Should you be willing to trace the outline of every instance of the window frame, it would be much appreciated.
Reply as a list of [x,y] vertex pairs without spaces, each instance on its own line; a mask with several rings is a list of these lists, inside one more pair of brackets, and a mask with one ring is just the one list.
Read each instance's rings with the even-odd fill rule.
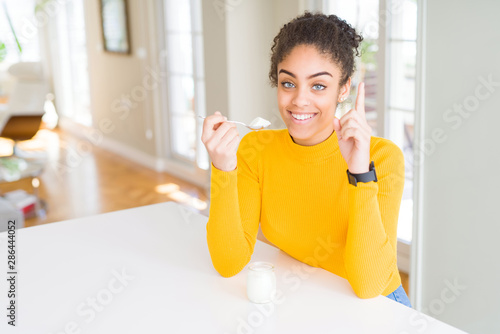
[[[390,88],[389,83],[391,72],[390,43],[402,39],[391,38],[390,34],[391,30],[391,21],[389,18],[389,7],[395,0],[379,0],[379,22],[384,19],[386,24],[378,24],[379,29],[378,34],[378,42],[379,48],[377,52],[377,86],[384,88],[377,91],[376,105],[377,123],[377,136],[383,137],[387,137],[390,130],[390,110],[399,108],[391,108],[390,101]],[[417,268],[414,261],[410,261],[410,253],[415,252],[414,240],[418,240],[418,223],[421,201],[419,201],[419,183],[421,178],[419,169],[415,159],[416,157],[415,151],[413,151],[413,175],[412,179],[413,185],[412,197],[413,201],[412,228],[412,240],[409,241],[398,238],[398,265],[402,271],[409,272]],[[414,116],[414,127],[415,131],[413,143],[417,143],[419,139],[419,124],[421,124],[419,99],[422,90],[420,86],[422,81],[421,74],[419,72],[422,56],[421,43],[423,22],[421,17],[422,13],[423,0],[416,0],[417,4],[417,32],[415,41],[410,41],[416,43],[415,94],[415,100],[414,109],[407,112],[413,112]],[[330,12],[329,0],[322,0],[321,2],[315,1],[309,1],[309,10],[319,10],[326,13]]]
[[[204,62],[203,55],[203,31],[201,30],[196,30],[197,23],[192,19],[190,29],[192,53],[192,65],[193,71],[192,75],[182,74],[171,70],[168,65],[168,40],[170,33],[167,28],[165,12],[165,5],[164,1],[159,1],[161,4],[161,23],[162,39],[161,44],[166,52],[161,64],[164,68],[166,73],[166,91],[162,100],[166,107],[167,115],[166,127],[168,135],[167,145],[168,149],[167,155],[175,161],[191,166],[197,170],[206,171],[210,168],[208,164],[208,169],[204,169],[199,166],[199,160],[202,159],[201,155],[206,155],[205,159],[208,161],[208,155],[201,142],[201,137],[200,120],[197,116],[205,116],[205,105],[204,92],[200,92],[199,87],[200,80],[205,87],[205,77],[202,69],[199,68],[198,63]],[[194,110],[195,132],[195,155],[193,160],[175,151],[173,146],[175,141],[172,129],[173,123],[172,119],[177,113],[172,110],[171,100],[170,77],[174,76],[190,77],[193,81]],[[195,19],[201,17],[202,5],[198,0],[188,0],[190,3],[190,17]],[[195,5],[199,6],[200,15],[197,15]],[[197,37],[202,39],[201,45],[197,45]],[[199,22],[200,29],[203,22]]]

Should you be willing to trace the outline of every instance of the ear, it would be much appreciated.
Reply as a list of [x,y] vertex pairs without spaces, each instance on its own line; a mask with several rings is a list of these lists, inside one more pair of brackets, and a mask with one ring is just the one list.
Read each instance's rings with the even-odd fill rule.
[[351,77],[349,77],[346,83],[340,87],[339,88],[338,102],[343,102],[348,97],[350,93],[351,81]]

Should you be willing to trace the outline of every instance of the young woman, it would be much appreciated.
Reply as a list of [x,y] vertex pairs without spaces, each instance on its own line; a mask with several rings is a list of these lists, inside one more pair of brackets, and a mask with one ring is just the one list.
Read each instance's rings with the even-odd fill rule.
[[282,130],[263,130],[249,133],[240,140],[236,127],[218,112],[205,119],[202,138],[212,160],[211,202],[207,232],[207,241],[214,267],[224,277],[234,276],[247,265],[253,253],[260,222],[263,233],[269,241],[293,257],[314,267],[322,268],[348,280],[357,296],[367,298],[383,295],[412,307],[402,287],[397,264],[397,223],[404,182],[404,158],[400,149],[389,140],[371,136],[371,129],[366,120],[364,105],[364,83],[359,84],[355,107],[339,119],[335,117],[337,105],[348,97],[357,49],[362,39],[351,26],[334,15],[312,14],[307,12],[284,25],[273,41],[269,78],[273,86],[277,87],[278,107],[286,128]]

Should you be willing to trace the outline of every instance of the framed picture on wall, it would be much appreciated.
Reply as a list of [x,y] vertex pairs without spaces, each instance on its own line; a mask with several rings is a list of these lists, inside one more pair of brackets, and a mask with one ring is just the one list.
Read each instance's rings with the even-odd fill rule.
[[127,0],[100,0],[100,7],[104,50],[108,52],[124,54],[131,54],[128,20]]

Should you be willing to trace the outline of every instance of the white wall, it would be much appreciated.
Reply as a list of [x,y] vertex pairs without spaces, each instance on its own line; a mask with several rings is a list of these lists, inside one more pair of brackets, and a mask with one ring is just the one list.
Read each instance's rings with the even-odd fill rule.
[[228,73],[226,51],[227,46],[226,37],[226,26],[224,16],[221,16],[220,8],[216,8],[212,2],[202,1],[202,12],[204,48],[204,62],[206,86],[205,92],[206,100],[206,110],[207,114],[213,114],[215,111],[219,111],[227,116],[228,104]]
[[[462,1],[450,0],[426,1],[426,34],[424,39],[425,57],[425,77],[424,128],[427,153],[422,153],[424,157],[423,172],[422,253],[422,310],[432,316],[471,333],[500,333],[500,327],[500,264],[500,213],[500,178],[497,174],[500,163],[500,72],[500,2],[495,0]],[[495,87],[486,87],[482,82],[490,77],[497,83]],[[462,115],[451,110],[458,104],[466,105]],[[453,290],[448,287],[456,284],[465,287]],[[416,330],[423,328],[424,324],[418,323]]]
[[[268,82],[267,75],[269,68],[269,54],[272,40],[275,33],[273,11],[273,2],[264,0],[240,1],[232,10],[226,12],[227,63],[228,79],[229,110],[225,114],[231,119],[249,123],[256,117],[269,117],[273,110],[277,108],[275,94]],[[245,128],[239,127],[240,138],[249,131]]]

